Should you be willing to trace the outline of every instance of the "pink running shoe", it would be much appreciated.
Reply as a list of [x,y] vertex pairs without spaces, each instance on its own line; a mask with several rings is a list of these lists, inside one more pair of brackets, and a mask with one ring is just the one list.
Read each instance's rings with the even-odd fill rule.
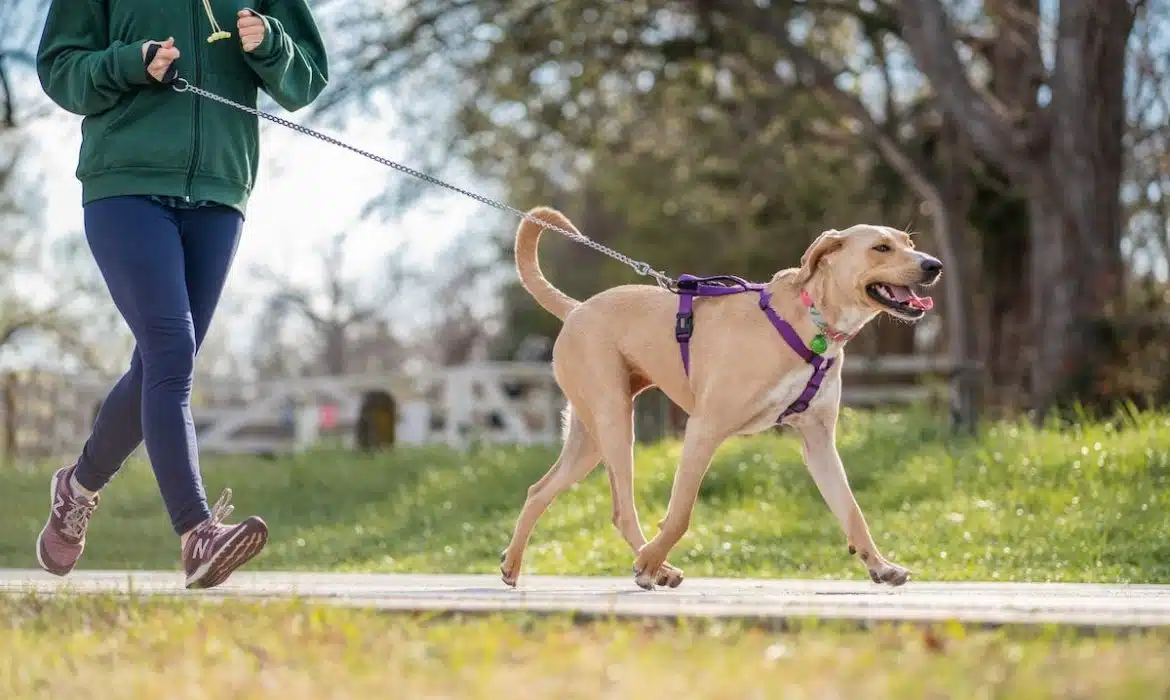
[[53,476],[50,488],[50,510],[49,519],[37,538],[37,559],[42,569],[57,576],[65,576],[72,571],[84,550],[88,525],[101,497],[96,494],[92,500],[75,495],[69,482],[77,466],[61,468]]
[[262,551],[268,539],[268,528],[261,518],[253,516],[236,525],[226,525],[222,522],[233,512],[234,506],[230,505],[232,490],[226,488],[212,510],[212,517],[199,525],[189,534],[182,548],[182,559],[186,575],[186,589],[205,589],[220,585],[237,569]]

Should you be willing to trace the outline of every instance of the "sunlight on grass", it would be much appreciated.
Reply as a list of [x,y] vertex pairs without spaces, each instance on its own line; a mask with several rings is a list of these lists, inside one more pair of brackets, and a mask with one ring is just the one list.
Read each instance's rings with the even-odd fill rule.
[[297,700],[324,698],[584,698],[675,697],[739,700],[754,698],[1008,698],[1024,700],[1106,697],[1116,700],[1147,700],[1170,693],[1169,638],[1163,633],[1083,637],[1055,630],[977,631],[954,625],[876,627],[865,632],[839,625],[805,623],[783,634],[722,623],[659,624],[627,622],[574,623],[567,619],[506,616],[440,620],[292,603],[130,602],[101,597],[44,599],[0,597],[0,697],[13,700],[72,697],[189,699],[215,697]]
[[[1163,582],[1170,580],[1170,487],[1170,414],[1137,414],[1112,422],[1036,429],[1024,423],[995,423],[975,438],[953,438],[936,417],[844,411],[838,443],[857,497],[878,543],[891,558],[915,570],[916,580],[969,580]],[[369,457],[332,450],[279,460],[209,457],[204,468],[209,494],[232,485],[239,514],[262,514],[272,527],[272,544],[249,568],[407,572],[494,572],[527,488],[555,459],[555,448],[487,447],[464,454],[440,448],[403,449]],[[846,553],[844,538],[801,463],[798,441],[790,434],[731,440],[722,447],[704,484],[691,529],[670,558],[690,575],[866,578],[862,568]],[[633,557],[610,523],[610,494],[601,469],[556,501],[537,526],[526,561],[526,573],[627,575]],[[134,462],[108,487],[93,524],[81,568],[177,568],[178,552],[148,465]],[[34,567],[33,542],[46,514],[45,485],[54,465],[44,465],[30,472],[0,472],[0,567]],[[679,449],[676,441],[637,449],[636,485],[640,516],[649,537],[665,510]]]

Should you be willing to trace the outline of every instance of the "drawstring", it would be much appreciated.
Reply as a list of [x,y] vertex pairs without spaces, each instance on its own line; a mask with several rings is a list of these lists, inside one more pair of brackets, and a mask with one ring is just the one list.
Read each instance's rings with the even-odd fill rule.
[[210,0],[202,0],[203,7],[213,30],[213,33],[207,37],[207,42],[212,43],[221,39],[231,38],[231,34],[220,27],[216,20],[210,4]]

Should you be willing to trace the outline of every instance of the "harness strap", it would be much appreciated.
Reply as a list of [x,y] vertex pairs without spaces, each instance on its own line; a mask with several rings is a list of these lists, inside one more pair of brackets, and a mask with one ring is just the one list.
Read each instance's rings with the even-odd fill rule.
[[781,414],[780,419],[805,411],[816,395],[828,371],[832,367],[834,360],[815,353],[804,345],[803,341],[792,326],[779,317],[770,305],[771,293],[761,289],[759,303],[761,308],[778,331],[792,349],[814,368],[813,373],[799,397]]
[[675,335],[679,345],[685,373],[689,376],[689,341],[693,333],[694,326],[693,307],[693,302],[695,294],[682,291],[682,281],[679,285],[679,306],[676,318]]
[[689,377],[689,341],[694,331],[693,302],[695,297],[703,297],[724,296],[742,293],[751,289],[762,289],[762,285],[755,285],[735,276],[717,276],[701,278],[684,273],[677,282],[677,291],[679,298],[679,307],[676,315],[675,336],[679,345],[685,372]]
[[812,365],[814,371],[799,397],[781,413],[779,420],[806,410],[816,395],[829,369],[833,366],[834,361],[810,350],[792,326],[781,318],[770,305],[771,295],[763,284],[750,283],[738,277],[724,276],[701,278],[685,274],[678,279],[679,306],[676,316],[675,333],[680,349],[684,370],[688,377],[690,363],[689,342],[694,332],[694,319],[693,310],[695,297],[727,296],[755,290],[759,295],[759,306],[788,346],[807,363]]

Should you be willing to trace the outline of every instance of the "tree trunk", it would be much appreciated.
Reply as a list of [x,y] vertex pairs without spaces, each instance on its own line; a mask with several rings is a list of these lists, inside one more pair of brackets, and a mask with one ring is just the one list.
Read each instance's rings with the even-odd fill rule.
[[1058,28],[1056,62],[1051,81],[1051,130],[1047,149],[1029,184],[1032,254],[1033,328],[1039,341],[1032,367],[1032,387],[1035,406],[1042,416],[1055,404],[1083,395],[1099,357],[1089,341],[1089,324],[1107,314],[1123,289],[1121,248],[1122,214],[1119,194],[1122,177],[1122,141],[1125,125],[1124,75],[1126,43],[1135,18],[1127,0],[1063,0]]
[[1071,374],[1073,358],[1086,350],[1077,329],[1078,281],[1073,242],[1065,229],[1065,222],[1059,211],[1059,203],[1047,200],[1047,192],[1034,193],[1029,201],[1030,235],[1032,247],[1031,265],[1032,331],[1037,340],[1029,360],[1033,405],[1041,416],[1046,413],[1058,394],[1063,393],[1066,379]]
[[973,277],[974,259],[965,245],[969,238],[966,234],[967,216],[973,193],[969,176],[973,157],[961,131],[952,119],[944,117],[937,152],[938,212],[931,211],[937,241],[945,242],[946,266],[944,285],[946,304],[944,309],[952,374],[950,383],[951,417],[955,426],[972,431],[978,422],[977,407],[979,398],[976,392],[980,376],[973,364],[973,351],[977,345],[974,333],[976,326],[973,321],[977,304],[969,286]]
[[[1029,222],[1025,201],[1024,212],[1004,221],[998,227],[980,228],[980,278],[976,285],[981,304],[977,355],[984,365],[987,388],[984,395],[986,407],[1001,412],[1016,410],[1028,405],[1030,368],[1029,359],[1035,350],[1036,339],[1031,318],[1033,287],[1032,257],[1029,248]],[[980,206],[977,202],[972,209],[977,210]]]
[[346,373],[347,365],[347,329],[344,324],[332,323],[325,328],[325,347],[324,368],[327,376],[341,376]]
[[[1002,169],[984,159],[975,159],[978,168],[973,204],[967,215],[979,230],[980,265],[983,278],[978,291],[983,300],[983,328],[980,337],[980,356],[984,362],[988,404],[1001,412],[1018,410],[1029,405],[1030,364],[1025,359],[1035,351],[1035,336],[1032,332],[1032,296],[1028,204],[1021,187],[1014,187]],[[1039,34],[1032,22],[1039,16],[1040,0],[989,0],[986,7],[996,27],[997,40],[991,45],[988,57],[991,67],[988,91],[1014,114],[1023,115],[1035,107],[1037,87],[1044,83],[1043,64],[1032,59],[1039,53]]]
[[[957,38],[941,0],[905,0],[899,5],[905,36],[919,68],[926,74],[946,111],[958,122],[978,152],[1007,171],[1014,186],[1029,192],[1032,310],[1031,329],[1037,345],[1030,362],[1032,401],[1040,417],[1056,404],[1076,398],[1087,387],[1072,382],[1087,376],[1098,360],[1089,344],[1089,324],[1106,311],[1121,289],[1121,214],[1119,198],[1122,164],[1121,152],[1125,113],[1124,82],[1126,44],[1135,19],[1128,0],[1061,0],[1056,31],[1054,64],[1045,82],[1052,99],[1045,106],[1035,97],[991,101],[973,85],[955,48]],[[1039,4],[1033,0],[999,2],[998,11],[1013,10],[1019,17],[999,24],[997,41],[1018,41],[1025,49],[1015,61],[1020,71],[1031,71],[1044,78],[1039,49]],[[1015,83],[1003,89],[1025,95],[1024,88]]]

